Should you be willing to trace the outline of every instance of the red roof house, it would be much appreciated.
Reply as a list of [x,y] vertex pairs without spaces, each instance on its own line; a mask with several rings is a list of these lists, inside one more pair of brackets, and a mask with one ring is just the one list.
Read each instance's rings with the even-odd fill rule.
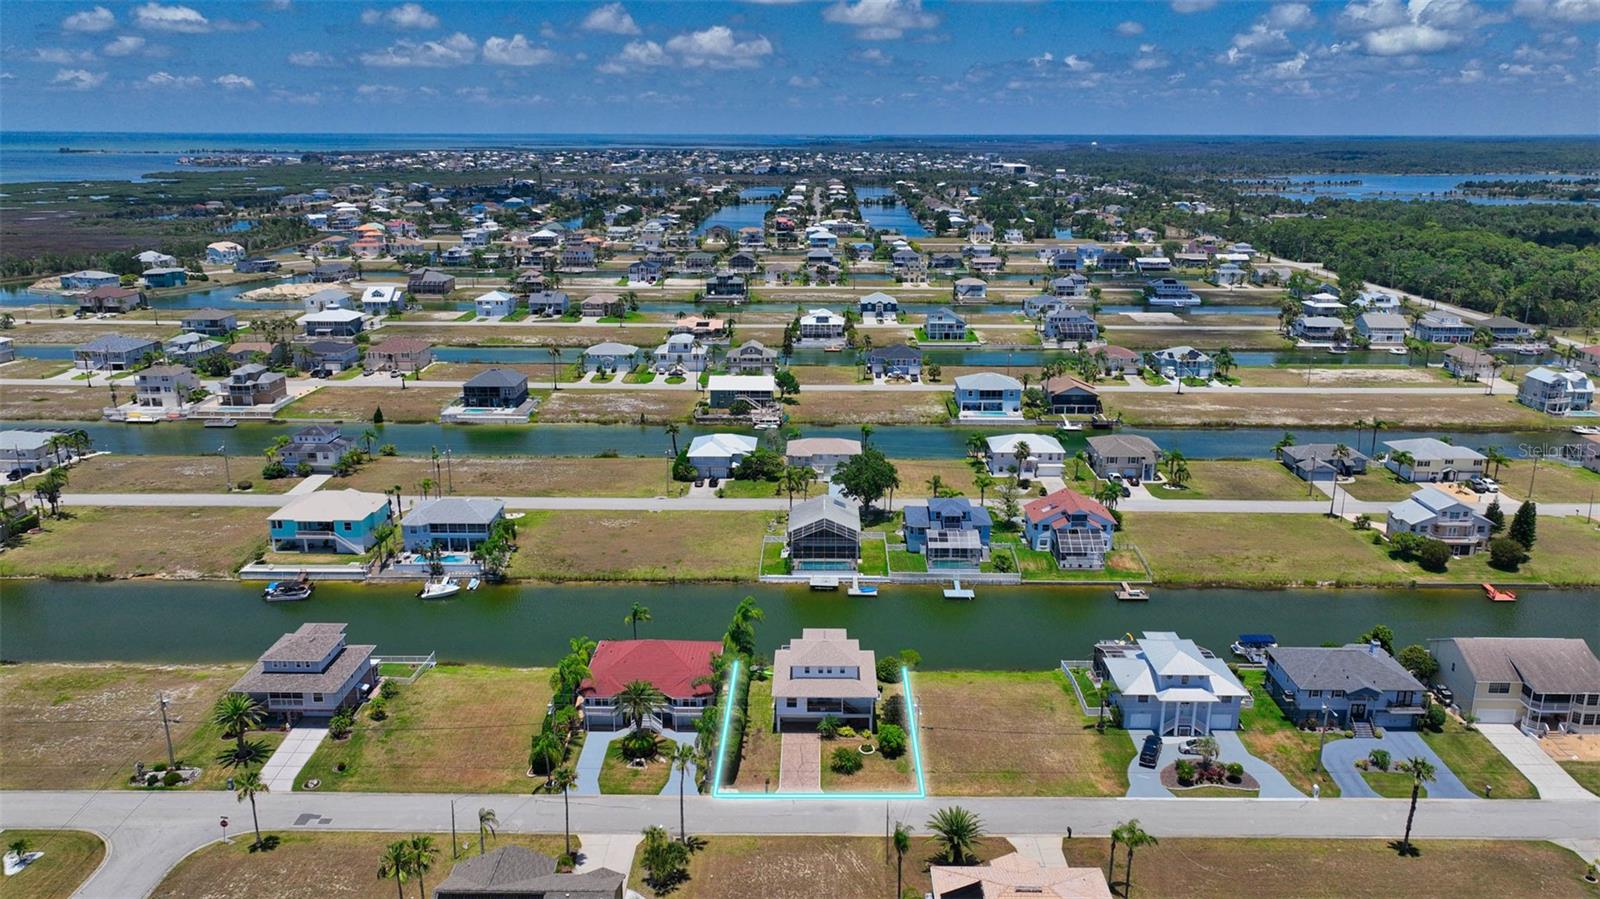
[[630,682],[643,681],[650,683],[667,698],[667,703],[657,711],[658,722],[663,726],[680,730],[693,729],[693,720],[701,714],[713,694],[713,686],[704,680],[712,674],[712,658],[724,649],[719,641],[642,639],[600,641],[589,665],[592,676],[580,686],[579,693],[585,719],[591,728],[619,727],[627,725],[614,713],[614,699]]

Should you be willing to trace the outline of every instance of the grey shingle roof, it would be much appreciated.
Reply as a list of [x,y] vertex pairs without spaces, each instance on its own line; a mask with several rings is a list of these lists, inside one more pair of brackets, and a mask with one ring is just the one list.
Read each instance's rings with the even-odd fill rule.
[[603,867],[581,874],[557,874],[555,860],[521,846],[507,845],[483,855],[468,858],[457,864],[450,874],[435,890],[436,899],[483,895],[502,897],[535,897],[547,899],[610,899],[620,893],[625,877],[620,873]]
[[1391,691],[1419,691],[1425,688],[1413,676],[1381,648],[1375,650],[1367,645],[1352,644],[1341,647],[1273,647],[1267,653],[1301,689],[1342,690],[1349,692],[1363,688],[1384,692]]
[[448,497],[422,501],[403,518],[403,527],[416,527],[434,524],[489,524],[502,514],[505,505],[500,500],[487,498]]
[[526,376],[514,370],[494,368],[483,372],[466,381],[465,386],[475,388],[508,387],[513,388],[523,386],[528,382]]
[[1520,681],[1539,693],[1600,693],[1600,663],[1585,641],[1579,638],[1491,637],[1455,638],[1456,645],[1477,679],[1484,681]]

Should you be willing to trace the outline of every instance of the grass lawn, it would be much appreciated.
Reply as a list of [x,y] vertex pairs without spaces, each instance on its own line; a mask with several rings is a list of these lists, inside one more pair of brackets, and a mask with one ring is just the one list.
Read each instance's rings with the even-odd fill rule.
[[1440,734],[1422,728],[1418,732],[1423,740],[1457,776],[1467,788],[1481,796],[1484,785],[1492,786],[1492,799],[1533,799],[1538,797],[1536,789],[1480,732],[1467,730],[1457,719],[1449,717]]
[[927,571],[926,557],[920,553],[913,553],[903,550],[890,550],[888,554],[888,560],[891,570],[897,572],[911,572],[918,573]]
[[1600,761],[1576,761],[1566,760],[1557,762],[1565,771],[1585,789],[1600,797]]
[[235,666],[180,666],[24,663],[0,668],[0,763],[0,789],[85,789],[119,785],[132,774],[132,762],[142,759],[148,766],[165,759],[165,741],[155,695],[163,691],[170,697],[169,710],[175,746],[183,746],[201,727],[217,697],[236,681],[245,669]]
[[[603,794],[630,794],[659,795],[671,775],[671,764],[667,756],[659,755],[648,763],[645,768],[630,768],[622,755],[620,740],[615,740],[608,745],[599,778],[600,789]],[[669,752],[672,747],[658,745],[659,752]],[[686,784],[686,789],[692,785]]]
[[42,379],[49,378],[74,368],[73,361],[63,360],[26,358],[18,358],[10,362],[0,366],[0,377],[15,379]]
[[[1084,715],[1061,672],[996,672],[940,671],[915,673],[915,689],[921,711],[921,735],[929,793],[945,795],[1122,796],[1127,790],[1126,770],[1136,751],[1126,732],[1108,727],[1103,733],[1095,730],[1094,719]],[[983,697],[983,714],[975,714],[974,697]]]
[[[935,476],[940,477],[942,489],[955,491],[976,500],[978,491],[974,484],[975,470],[966,459],[926,459],[904,460],[893,460],[901,486],[898,492],[910,496],[925,496],[930,494],[928,481]],[[988,497],[995,496],[993,488],[986,492]]]
[[687,421],[700,394],[690,390],[577,390],[557,391],[549,396],[539,408],[538,417],[541,423],[658,424]]
[[652,512],[538,511],[526,513],[518,522],[518,549],[510,565],[509,577],[555,581],[658,581],[749,580],[751,559],[755,558],[764,535],[777,532],[778,512]]
[[[1600,567],[1594,563],[1600,553],[1600,528],[1580,518],[1540,516],[1537,531],[1537,540],[1530,559],[1514,572],[1506,572],[1489,566],[1489,553],[1481,552],[1469,557],[1452,558],[1444,575],[1427,572],[1414,563],[1406,563],[1414,577],[1425,580],[1449,580],[1473,585],[1501,579],[1543,582],[1560,586],[1584,586],[1600,583]],[[1382,554],[1385,548],[1373,547]]]
[[1298,367],[1241,367],[1233,370],[1232,374],[1243,386],[1276,386],[1299,387],[1303,386],[1374,387],[1434,387],[1455,384],[1472,387],[1481,392],[1482,384],[1471,384],[1453,379],[1440,368],[1396,366],[1356,368],[1349,367],[1314,368]]
[[861,382],[859,375],[863,369],[854,365],[803,365],[799,366],[791,366],[790,370],[802,385],[815,384],[852,384]]
[[948,418],[944,391],[900,391],[846,392],[803,392],[795,398],[798,402],[786,408],[792,424],[847,425],[870,423],[875,425],[944,423]]
[[386,422],[401,423],[436,422],[443,408],[460,395],[461,391],[454,388],[432,387],[409,387],[402,389],[397,386],[392,388],[348,387],[321,387],[286,406],[278,414],[278,418],[289,419],[302,418],[350,421],[370,421],[376,409],[381,408]]
[[1539,429],[1551,427],[1555,419],[1516,403],[1513,397],[1483,395],[1468,391],[1445,400],[1436,395],[1375,390],[1358,394],[1309,393],[1303,394],[1240,393],[1219,389],[1177,393],[1118,393],[1105,396],[1107,415],[1121,414],[1130,426],[1231,426],[1304,427],[1356,421],[1375,416],[1403,428],[1455,426],[1484,429],[1515,428]]
[[[657,893],[649,889],[637,850],[628,887],[649,899],[666,896],[676,899],[808,899],[812,897],[869,897],[893,895],[896,877],[895,854],[880,837],[799,836],[706,836],[704,846],[690,857],[687,880],[668,892]],[[903,887],[921,897],[931,887],[928,870],[938,851],[930,838],[914,837],[903,864]],[[1003,837],[984,837],[974,847],[980,860],[987,861],[1015,850]]]
[[[236,773],[215,762],[218,753],[232,748],[235,744],[233,738],[224,736],[221,728],[207,721],[205,714],[197,716],[198,727],[181,741],[174,734],[174,755],[179,762],[204,768],[203,773],[190,788],[218,790],[225,789],[228,778]],[[263,743],[269,750],[276,750],[287,733],[280,728],[253,730],[246,734],[247,741]],[[155,756],[145,759],[147,768],[156,762],[166,761],[164,752],[158,752]]]
[[[123,536],[149,532],[153,520],[149,509],[105,507],[71,507],[67,518],[42,520],[43,532],[24,536],[20,545],[0,555],[0,577],[32,576],[69,579],[121,579],[144,576],[162,576],[181,579],[229,577],[266,547],[266,510],[257,508],[164,508],[156,519],[162,536],[157,540],[128,540]],[[95,547],[94,553],[85,553],[85,547]]]
[[583,373],[581,363],[567,359],[553,369],[549,362],[487,364],[483,363],[434,362],[423,371],[422,379],[437,381],[464,381],[491,369],[510,369],[528,377],[530,387],[549,386],[553,372],[557,383],[569,383],[577,381]]
[[785,544],[780,542],[763,542],[761,553],[761,575],[781,575],[790,573],[790,567],[788,561],[782,554]]
[[1107,558],[1107,566],[1099,569],[1061,569],[1051,553],[1030,548],[1017,543],[1011,545],[1018,560],[1019,570],[1024,581],[1075,580],[1145,580],[1150,576],[1134,551],[1125,545],[1114,550]]
[[1167,499],[1291,500],[1314,498],[1320,494],[1308,493],[1308,485],[1296,477],[1276,461],[1266,460],[1236,461],[1197,461],[1187,462],[1191,477],[1182,489],[1152,483],[1148,485],[1149,492],[1156,498]]
[[748,716],[739,758],[737,776],[732,782],[723,785],[744,792],[763,792],[774,791],[778,789],[781,754],[781,736],[773,732],[774,720],[770,679],[750,681],[748,695]]
[[1313,514],[1249,514],[1127,513],[1124,517],[1124,533],[1118,538],[1135,540],[1151,565],[1157,584],[1190,586],[1223,585],[1270,587],[1311,584],[1342,586],[1404,584],[1415,578],[1418,568],[1395,560],[1370,542],[1370,532],[1358,532],[1347,522]]
[[718,489],[724,497],[733,498],[770,498],[780,495],[787,495],[780,492],[781,483],[777,481],[728,479],[720,482]]
[[[1551,843],[1530,841],[1423,840],[1413,843],[1421,851],[1417,857],[1401,857],[1386,840],[1161,838],[1159,843],[1138,850],[1133,867],[1134,893],[1150,897],[1193,897],[1197,899],[1232,899],[1242,894],[1317,899],[1356,896],[1381,896],[1393,899],[1458,896],[1594,897],[1600,892],[1582,881],[1583,865],[1576,855]],[[1070,865],[1105,867],[1109,852],[1109,840],[1102,838],[1076,838],[1062,843]],[[1122,880],[1124,853],[1119,851],[1115,879]]]
[[1170,790],[1176,798],[1225,798],[1229,799],[1246,798],[1256,798],[1259,794],[1259,790],[1227,787],[1214,785],[1207,785],[1187,788],[1177,788]]
[[[214,843],[186,858],[170,871],[153,893],[166,899],[252,899],[268,895],[280,899],[321,899],[332,895],[352,899],[391,899],[396,896],[396,883],[374,876],[386,844],[412,837],[414,833],[350,832],[264,832],[265,836],[278,836],[279,844],[268,852],[250,853],[253,836],[247,807],[232,816],[236,829],[232,845]],[[564,850],[564,835],[501,834],[490,838],[489,848],[511,844],[522,845],[555,858]],[[453,866],[449,831],[432,834],[440,854],[421,885],[430,890],[446,877]],[[468,822],[460,833],[462,859],[477,852],[477,829]],[[413,877],[404,886],[406,895],[416,894],[419,885]]]
[[[1292,785],[1308,796],[1312,793],[1312,784],[1321,784],[1321,797],[1334,798],[1340,795],[1339,786],[1320,769],[1318,733],[1311,731],[1301,731],[1288,720],[1264,688],[1265,670],[1244,670],[1240,680],[1251,692],[1253,701],[1251,706],[1242,710],[1238,735],[1251,754],[1266,761],[1286,777]],[[1342,739],[1342,731],[1330,730],[1325,737],[1328,741]]]
[[448,477],[441,459],[438,478],[431,460],[423,457],[378,457],[347,478],[340,478],[329,484],[330,489],[348,487],[377,493],[399,484],[406,495],[416,495],[420,481],[425,478],[453,484],[454,493],[462,495],[651,497],[683,495],[686,485],[671,480],[669,463],[663,458],[638,458],[504,457],[457,456],[450,461]]
[[[1397,771],[1386,771],[1368,770],[1361,773],[1362,778],[1380,797],[1396,799],[1409,799],[1413,782],[1411,775]],[[1421,794],[1421,798],[1427,798],[1427,788],[1424,784]]]
[[[1172,346],[1189,345],[1210,352],[1224,344],[1235,351],[1243,349],[1265,349],[1284,350],[1292,348],[1290,342],[1275,331],[1254,331],[1238,330],[1224,332],[1199,328],[1171,327],[1118,327],[1119,319],[1113,319],[1111,326],[1102,329],[1102,337],[1111,344],[1137,350],[1154,350]],[[1261,322],[1251,322],[1245,317],[1228,316],[1230,322],[1241,327]],[[1126,319],[1119,320],[1131,325]]]
[[[110,393],[103,387],[90,388],[83,386],[8,386],[0,392],[0,420],[34,420],[39,419],[96,421],[102,417],[102,410],[110,404]],[[132,397],[131,389],[119,390],[118,400],[123,403]]]
[[1342,493],[1347,492],[1351,498],[1368,501],[1388,501],[1395,502],[1408,498],[1418,490],[1421,485],[1405,481],[1381,465],[1374,464],[1369,466],[1368,474],[1358,475],[1349,483],[1341,483],[1338,488]]
[[1526,499],[1529,495],[1531,485],[1533,498],[1538,502],[1588,502],[1592,497],[1600,498],[1600,473],[1592,472],[1580,467],[1557,462],[1541,462],[1536,473],[1531,462],[1518,461],[1508,465],[1503,465],[1496,479],[1500,481],[1503,491],[1513,498]]
[[887,541],[864,534],[860,544],[860,561],[858,569],[861,574],[882,576],[888,574],[887,561]]
[[98,868],[105,856],[106,846],[99,836],[87,831],[6,829],[3,833],[4,842],[8,844],[19,839],[28,840],[29,852],[45,853],[24,869],[4,879],[0,892],[6,899],[67,899]]
[[[72,492],[101,493],[221,493],[226,489],[224,460],[216,456],[165,456],[108,454],[93,457],[74,464],[69,473],[69,488]],[[294,477],[267,480],[261,477],[261,456],[231,457],[226,472],[235,482],[250,481],[254,493],[284,493],[301,481]]]
[[528,750],[551,694],[548,670],[474,665],[442,665],[431,670],[387,703],[388,719],[372,722],[365,712],[358,715],[355,730],[345,741],[325,740],[296,780],[298,790],[310,779],[320,779],[320,790],[527,793],[537,781],[527,776]]

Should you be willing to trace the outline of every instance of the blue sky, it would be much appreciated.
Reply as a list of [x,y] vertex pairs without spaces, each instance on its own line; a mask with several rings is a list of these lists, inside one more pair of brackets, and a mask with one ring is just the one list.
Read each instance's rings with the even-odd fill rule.
[[863,133],[1593,134],[1600,128],[1600,0],[1344,0],[1304,4],[1213,0],[1029,3],[868,0],[579,3],[437,2],[394,4],[297,0],[241,0],[229,3],[64,3],[7,1],[0,57],[0,105],[7,130]]

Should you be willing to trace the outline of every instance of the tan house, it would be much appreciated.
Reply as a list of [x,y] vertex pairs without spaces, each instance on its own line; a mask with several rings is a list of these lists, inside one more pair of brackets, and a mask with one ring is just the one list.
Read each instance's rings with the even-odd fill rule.
[[790,440],[787,444],[786,453],[789,463],[797,467],[808,467],[825,476],[831,475],[838,467],[861,452],[861,441],[845,438],[817,437]]
[[1429,640],[1429,649],[1441,667],[1435,679],[1451,689],[1455,704],[1463,715],[1472,714],[1482,723],[1517,725],[1525,731],[1542,734],[1553,729],[1586,733],[1600,732],[1600,662],[1582,638],[1504,637],[1460,637]]
[[874,652],[860,648],[858,641],[849,637],[844,629],[805,628],[801,637],[786,644],[773,655],[772,682],[775,729],[780,732],[787,730],[811,730],[822,718],[832,716],[845,725],[875,728],[875,710],[878,694]]
[[408,372],[416,372],[432,363],[432,344],[428,341],[415,338],[391,338],[369,348],[366,358],[367,367],[375,369]]
[[980,866],[930,866],[932,899],[1080,899],[1111,899],[1112,895],[1104,875],[1098,867],[1074,867],[1066,865],[1045,865],[1014,852]]
[[1463,345],[1456,345],[1443,354],[1443,367],[1446,372],[1464,380],[1486,380],[1493,376],[1496,358],[1490,353],[1474,347]]

